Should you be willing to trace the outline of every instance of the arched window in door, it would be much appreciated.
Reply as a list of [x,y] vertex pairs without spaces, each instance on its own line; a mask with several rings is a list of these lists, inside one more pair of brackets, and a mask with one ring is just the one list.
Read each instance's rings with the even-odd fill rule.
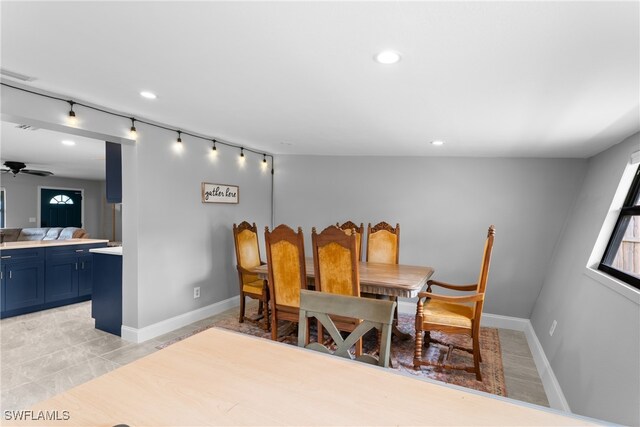
[[69,197],[68,196],[59,194],[55,196],[50,199],[49,204],[65,204],[69,205],[74,204],[73,200]]

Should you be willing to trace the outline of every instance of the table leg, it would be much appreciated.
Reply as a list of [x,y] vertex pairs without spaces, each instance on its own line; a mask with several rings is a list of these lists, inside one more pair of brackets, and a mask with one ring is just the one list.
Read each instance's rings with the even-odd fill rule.
[[[411,339],[411,334],[404,332],[398,328],[398,307],[396,304],[396,309],[394,314],[394,318],[392,326],[392,335],[398,339],[405,341]],[[393,300],[397,302],[397,297],[388,296],[384,295],[382,296],[378,296],[382,299],[389,300]]]

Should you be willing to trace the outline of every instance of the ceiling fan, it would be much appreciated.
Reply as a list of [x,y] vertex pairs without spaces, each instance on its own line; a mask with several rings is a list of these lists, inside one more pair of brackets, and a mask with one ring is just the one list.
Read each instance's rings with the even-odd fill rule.
[[26,169],[26,164],[22,162],[7,161],[3,164],[9,169],[2,169],[2,173],[12,173],[14,177],[19,173],[23,173],[32,175],[43,176],[50,176],[54,174],[50,171],[38,170]]

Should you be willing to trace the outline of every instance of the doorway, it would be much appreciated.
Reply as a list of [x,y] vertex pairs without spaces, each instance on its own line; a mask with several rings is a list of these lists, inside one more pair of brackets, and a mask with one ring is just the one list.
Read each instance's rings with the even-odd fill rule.
[[79,189],[47,188],[40,186],[40,227],[74,227],[83,228],[83,190]]

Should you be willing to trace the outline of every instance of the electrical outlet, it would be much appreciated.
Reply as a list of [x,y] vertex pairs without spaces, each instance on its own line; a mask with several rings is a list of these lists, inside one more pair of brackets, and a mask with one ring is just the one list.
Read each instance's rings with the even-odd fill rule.
[[193,294],[194,299],[196,299],[200,297],[200,287],[194,287]]
[[29,218],[29,223],[34,223],[36,222],[36,218],[32,217]]
[[550,328],[549,333],[550,336],[553,336],[555,330],[557,325],[557,321],[555,320],[554,320]]

